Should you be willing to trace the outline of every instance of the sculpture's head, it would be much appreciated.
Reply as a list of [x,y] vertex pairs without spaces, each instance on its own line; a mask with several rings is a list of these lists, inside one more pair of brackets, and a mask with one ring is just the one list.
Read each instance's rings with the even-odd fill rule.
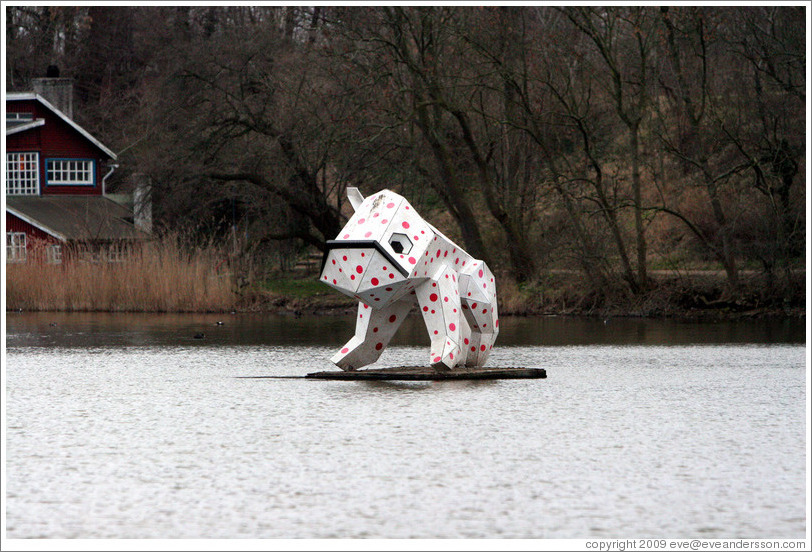
[[417,280],[415,270],[418,259],[424,255],[434,235],[432,228],[421,218],[403,197],[389,190],[383,190],[364,199],[356,188],[348,188],[348,196],[355,212],[336,239],[328,241],[321,272],[320,281],[374,308],[381,308],[391,304],[413,290]]

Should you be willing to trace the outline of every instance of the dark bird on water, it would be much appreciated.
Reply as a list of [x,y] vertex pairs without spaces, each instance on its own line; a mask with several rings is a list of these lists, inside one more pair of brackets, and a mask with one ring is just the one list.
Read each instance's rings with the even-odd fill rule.
[[194,339],[204,339],[205,335],[206,334],[200,333],[198,333],[194,335]]

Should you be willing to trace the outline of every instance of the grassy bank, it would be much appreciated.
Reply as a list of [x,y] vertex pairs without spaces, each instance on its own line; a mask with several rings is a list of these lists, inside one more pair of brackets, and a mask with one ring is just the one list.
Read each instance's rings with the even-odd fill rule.
[[236,303],[231,275],[218,272],[217,267],[225,256],[215,247],[183,248],[176,238],[168,238],[161,241],[148,244],[126,261],[117,263],[69,261],[57,265],[35,262],[6,265],[6,297],[8,310],[41,311],[88,311],[193,312],[224,311],[232,309]]
[[[680,276],[669,272],[653,273],[650,290],[638,295],[631,295],[621,283],[611,289],[591,290],[576,273],[556,271],[543,274],[532,284],[519,285],[508,276],[501,276],[498,282],[500,315],[571,315],[605,317],[610,316],[667,317],[718,319],[774,317],[801,318],[805,316],[805,274],[799,271],[791,284],[778,288],[768,283],[764,275],[757,273],[743,274],[740,288],[732,293],[726,287],[723,273],[712,270],[706,270]],[[354,312],[358,303],[319,283],[314,276],[309,278],[284,278],[268,280],[244,290],[238,306],[239,310],[329,314]]]

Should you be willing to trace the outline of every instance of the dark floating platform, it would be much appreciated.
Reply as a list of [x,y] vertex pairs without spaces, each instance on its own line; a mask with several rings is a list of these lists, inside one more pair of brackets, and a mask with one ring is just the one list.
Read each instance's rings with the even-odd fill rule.
[[340,380],[357,381],[361,380],[390,381],[394,380],[403,381],[431,381],[464,380],[522,379],[539,379],[547,377],[545,369],[537,368],[523,368],[519,367],[497,368],[464,369],[451,371],[437,371],[432,368],[415,366],[417,367],[399,367],[350,371],[328,371],[309,373],[305,377],[309,379]]

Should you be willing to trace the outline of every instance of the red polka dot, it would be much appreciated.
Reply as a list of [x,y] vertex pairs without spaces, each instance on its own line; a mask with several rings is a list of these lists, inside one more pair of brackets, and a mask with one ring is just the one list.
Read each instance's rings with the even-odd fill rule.
[[343,256],[343,261],[347,261],[348,259],[346,255]]
[[394,203],[391,202],[387,204],[387,208],[394,208]]
[[482,344],[484,345],[481,345],[480,349],[481,351],[485,351],[486,349],[486,345]]
[[456,329],[456,325],[454,323],[450,323],[449,325],[449,329],[452,331],[455,331]]
[[362,258],[365,257],[365,253],[362,252],[361,255]]
[[387,271],[387,267],[385,266],[383,266],[382,269],[384,272]]
[[333,259],[332,262],[333,265],[337,264],[336,263],[335,259]]
[[413,237],[415,241],[419,241],[419,237],[417,236],[413,236]]
[[337,283],[336,279],[333,279],[333,280],[334,285],[338,284]]
[[370,280],[372,285],[377,286],[379,282],[380,281],[376,278],[373,278]]
[[477,303],[473,303],[471,306],[472,309],[475,309],[477,307]]
[[363,267],[361,265],[357,265],[356,268],[356,272],[360,273],[359,274],[363,272]]
[[447,302],[449,301],[448,297],[444,297],[444,301]]
[[484,274],[482,269],[480,269],[478,273],[478,274],[480,278],[483,277],[483,273]]
[[327,280],[327,276],[324,276],[323,279],[326,280]]
[[459,262],[459,258],[456,258],[455,260],[455,264],[458,264]]
[[379,342],[379,343],[376,344],[375,347],[376,350],[381,350],[383,346],[383,344]]
[[364,304],[363,307],[364,305],[364,309],[368,309],[369,307],[368,305]]
[[354,280],[355,279],[355,275],[353,274],[352,273],[350,277],[352,279],[350,280]]
[[487,284],[483,284],[483,288],[486,289],[487,288]]
[[376,212],[376,213],[373,214],[373,218],[377,218],[380,214]]
[[393,273],[390,273],[389,276],[390,279],[394,279],[394,277],[395,277]]
[[363,224],[365,222],[365,218],[362,218],[358,220],[358,224]]
[[347,349],[346,347],[341,349],[341,353],[343,354],[348,352],[348,347]]
[[437,363],[441,361],[441,359],[438,355],[438,357],[435,357],[433,360],[434,363]]
[[472,346],[471,349],[472,353],[473,352],[476,350],[474,346]]
[[497,319],[495,323],[495,326],[498,327],[499,325],[499,320]]
[[438,249],[436,256],[438,258],[440,257],[442,252],[439,250]]
[[372,235],[372,232],[370,231],[365,233],[365,237],[368,238]]
[[374,327],[373,329],[373,333],[377,333],[378,331],[378,327]]
[[390,323],[394,323],[396,321],[397,317],[397,316],[393,314],[389,317],[389,321]]
[[448,251],[445,251],[443,256],[444,258],[447,257],[448,253]]
[[408,222],[404,221],[402,224],[402,226],[404,229],[408,229],[410,226]]
[[415,258],[413,257],[409,257],[408,262],[409,260],[409,263],[414,265],[417,262]]
[[345,234],[343,237],[343,239],[348,239],[350,236],[350,234]]
[[424,306],[423,309],[424,312],[427,312],[429,310],[427,306]]
[[434,330],[433,334],[434,333],[436,335],[438,334],[438,330]]
[[381,224],[387,224],[389,222],[388,219],[382,219]]
[[385,290],[389,292],[393,290],[394,289],[390,287],[386,287]]
[[429,298],[431,302],[432,301],[433,302],[438,300],[438,295],[434,293],[432,293]]
[[464,339],[464,344],[467,344],[465,345],[469,344],[469,339],[467,338]]
[[487,314],[487,309],[483,309],[482,313],[485,314]]

